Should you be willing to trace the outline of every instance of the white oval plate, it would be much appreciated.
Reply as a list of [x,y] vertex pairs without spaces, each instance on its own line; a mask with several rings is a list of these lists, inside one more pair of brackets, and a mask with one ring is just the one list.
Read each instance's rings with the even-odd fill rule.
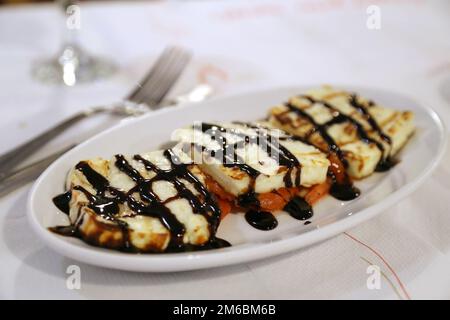
[[406,196],[419,186],[437,165],[445,150],[446,138],[443,123],[434,111],[398,94],[374,89],[349,88],[384,105],[414,111],[416,115],[417,131],[400,155],[401,162],[387,173],[377,173],[355,184],[362,190],[362,195],[353,202],[341,202],[328,196],[314,207],[315,213],[310,225],[306,225],[284,213],[277,215],[279,226],[272,231],[260,231],[249,226],[241,214],[230,215],[220,224],[218,236],[232,242],[232,247],[201,252],[161,254],[129,254],[90,246],[78,239],[59,236],[47,230],[49,226],[67,224],[67,217],[53,205],[52,198],[62,192],[67,171],[80,160],[100,156],[108,158],[117,153],[135,153],[157,149],[170,140],[170,134],[174,129],[191,124],[195,121],[250,121],[264,118],[269,107],[285,100],[290,96],[303,92],[308,88],[290,87],[269,90],[220,99],[201,103],[163,109],[133,120],[127,121],[92,138],[65,154],[51,165],[34,184],[28,199],[28,218],[33,228],[48,246],[63,255],[90,264],[122,270],[152,272],[165,272],[198,269],[228,265],[255,260],[279,254],[310,245],[331,237],[369,219]]

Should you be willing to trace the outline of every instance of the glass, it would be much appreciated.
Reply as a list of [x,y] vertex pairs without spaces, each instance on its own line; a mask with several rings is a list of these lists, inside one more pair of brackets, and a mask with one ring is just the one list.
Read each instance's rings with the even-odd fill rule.
[[78,31],[81,26],[81,13],[78,1],[68,0],[55,0],[56,4],[63,10],[65,26],[65,34],[63,46],[56,57],[40,61],[35,64],[32,71],[34,78],[43,83],[49,83],[64,84],[71,87],[77,83],[87,82],[108,77],[112,75],[116,69],[115,65],[110,61],[106,59],[89,55],[77,42]]

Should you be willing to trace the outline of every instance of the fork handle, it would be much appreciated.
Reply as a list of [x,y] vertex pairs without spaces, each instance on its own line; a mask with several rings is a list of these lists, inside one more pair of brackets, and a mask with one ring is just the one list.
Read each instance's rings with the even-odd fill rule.
[[41,147],[73,125],[97,112],[79,112],[66,119],[60,123],[48,129],[40,134],[36,137],[0,156],[0,179],[6,176],[11,170]]

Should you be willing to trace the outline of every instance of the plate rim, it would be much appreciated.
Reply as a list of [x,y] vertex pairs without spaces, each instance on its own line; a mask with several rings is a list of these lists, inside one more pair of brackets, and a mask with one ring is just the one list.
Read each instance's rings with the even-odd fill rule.
[[[382,201],[363,209],[352,215],[318,228],[313,228],[303,233],[267,242],[262,242],[248,247],[244,244],[228,248],[206,251],[183,253],[159,254],[130,254],[97,247],[85,247],[79,246],[50,233],[38,220],[33,206],[36,190],[60,160],[82,148],[92,140],[102,135],[106,135],[111,131],[126,125],[134,121],[143,121],[142,118],[131,119],[120,123],[97,134],[83,142],[54,161],[37,179],[29,192],[27,199],[27,219],[33,230],[46,245],[63,256],[85,263],[110,269],[140,272],[171,272],[193,270],[197,270],[214,267],[226,266],[254,261],[273,256],[277,256],[298,249],[303,248],[330,238],[376,216],[399,200],[403,199],[417,189],[431,174],[443,158],[447,144],[446,126],[438,112],[429,105],[403,93],[374,87],[334,85],[343,88],[350,87],[357,90],[372,90],[382,93],[392,94],[409,99],[414,102],[430,116],[438,131],[440,140],[437,153],[432,160],[418,176],[397,190],[385,197]],[[218,97],[201,103],[207,103],[211,101],[226,100],[230,98],[257,94],[262,92],[288,90],[315,87],[304,85],[288,85],[256,90]],[[160,109],[143,116],[147,119],[192,104],[186,103],[175,107]],[[231,249],[240,246],[238,250]]]

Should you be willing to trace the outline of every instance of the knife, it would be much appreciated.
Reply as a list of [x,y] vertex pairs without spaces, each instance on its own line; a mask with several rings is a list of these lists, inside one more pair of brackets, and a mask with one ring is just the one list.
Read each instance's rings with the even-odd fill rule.
[[16,170],[6,175],[0,179],[0,198],[10,193],[20,187],[35,180],[47,167],[62,155],[77,145],[73,144],[46,157],[22,168]]

